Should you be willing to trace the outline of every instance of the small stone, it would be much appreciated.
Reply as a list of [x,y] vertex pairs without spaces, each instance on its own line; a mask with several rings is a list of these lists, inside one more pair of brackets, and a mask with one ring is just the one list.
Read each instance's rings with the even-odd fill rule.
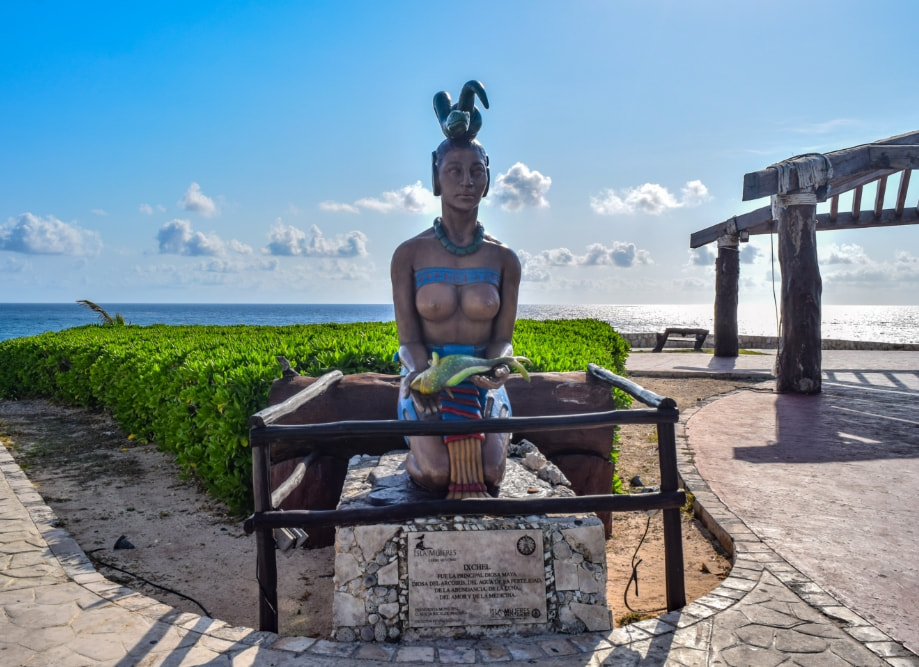
[[113,548],[115,550],[135,549],[135,547],[126,537],[125,535],[121,535],[116,541]]

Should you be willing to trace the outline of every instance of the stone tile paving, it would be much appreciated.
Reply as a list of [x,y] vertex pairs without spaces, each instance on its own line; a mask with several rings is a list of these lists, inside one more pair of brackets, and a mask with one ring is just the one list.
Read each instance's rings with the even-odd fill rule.
[[682,452],[681,470],[688,470],[686,487],[706,503],[699,509],[717,529],[717,522],[731,526],[731,534],[721,530],[736,558],[732,572],[719,588],[683,609],[606,633],[497,640],[440,642],[436,645],[349,644],[301,637],[283,637],[246,628],[234,628],[221,621],[179,611],[109,581],[95,572],[78,545],[66,534],[4,448],[0,449],[0,665],[96,666],[159,665],[311,665],[317,667],[355,665],[370,667],[389,664],[594,666],[645,665],[786,665],[919,666],[919,658],[837,601],[756,539],[717,499],[693,470],[688,450]]

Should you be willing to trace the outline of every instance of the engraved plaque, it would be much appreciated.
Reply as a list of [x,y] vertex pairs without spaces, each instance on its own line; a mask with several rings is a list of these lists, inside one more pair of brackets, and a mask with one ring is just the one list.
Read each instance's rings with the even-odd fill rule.
[[408,533],[408,627],[529,624],[546,622],[546,590],[542,532],[538,530],[483,530],[479,531],[432,531]]

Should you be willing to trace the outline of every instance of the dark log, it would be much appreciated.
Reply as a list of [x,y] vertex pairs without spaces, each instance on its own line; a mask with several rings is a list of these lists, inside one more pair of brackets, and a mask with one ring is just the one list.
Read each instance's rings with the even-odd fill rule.
[[[663,525],[665,552],[665,572],[667,603],[668,610],[679,609],[686,605],[680,510],[676,508],[664,508],[663,513]],[[661,477],[661,494],[667,494],[679,491],[680,484],[676,452],[675,429],[673,423],[658,427],[658,446]]]
[[[901,146],[919,143],[919,132],[911,132],[868,144],[845,149],[825,154],[833,168],[833,176],[829,183],[829,191],[836,193],[844,191],[849,188],[841,189],[841,185],[852,175],[885,167],[884,160],[890,165],[901,158],[893,156],[893,152],[883,153],[884,146]],[[776,167],[766,167],[768,168],[744,175],[743,198],[744,202],[778,193],[778,179]],[[880,150],[874,161],[872,159],[871,150]],[[905,167],[891,167],[888,174]]]
[[894,169],[873,169],[868,171],[852,174],[840,179],[834,179],[831,189],[833,195],[843,194],[859,186],[863,186],[875,181],[880,178],[894,174],[898,171]]
[[[283,508],[331,508],[338,499],[348,458],[356,454],[378,455],[407,446],[402,435],[405,431],[429,428],[463,429],[462,424],[437,422],[432,426],[418,423],[394,422],[399,386],[398,376],[364,373],[346,376],[325,391],[275,420],[277,425],[253,430],[252,446],[276,439],[278,431],[301,431],[291,441],[270,444],[274,485],[284,481],[296,465],[296,459],[314,450],[322,452],[321,467],[314,471],[307,470],[303,485],[284,502]],[[571,428],[580,414],[591,413],[590,421],[605,420],[614,409],[609,382],[595,373],[532,373],[529,383],[516,375],[506,383],[515,419],[523,427],[544,424],[541,416],[550,415],[562,419],[555,430],[538,432],[521,428],[514,431],[514,440],[529,439],[569,477],[578,495],[611,490],[613,468],[609,461],[613,440],[614,422],[591,428]],[[281,402],[316,383],[316,378],[300,376],[275,380],[270,392],[269,403]],[[679,419],[673,400],[649,392],[627,380],[599,368],[613,379],[622,390],[642,393],[643,399],[666,410],[665,419]],[[628,417],[619,412],[617,421],[636,420],[651,424],[662,417],[658,410],[630,411]],[[355,428],[371,426],[376,434],[371,437],[356,437],[350,434]],[[490,431],[490,423],[483,423],[482,430]],[[581,464],[590,467],[588,471],[580,470]]]
[[[302,461],[296,462],[285,462],[293,465],[293,468],[285,477],[278,468],[278,466],[274,466],[271,471],[272,481],[271,486],[273,490],[271,494],[271,506],[278,509],[282,504],[301,483],[304,478],[307,467],[317,459],[318,454],[314,452],[306,456]],[[277,479],[281,479],[281,483],[277,483]]]
[[[272,404],[268,407],[256,413],[250,417],[250,426],[265,426],[279,421],[285,416],[294,412],[302,405],[320,396],[330,387],[342,379],[343,374],[337,370],[326,374],[317,379],[301,392],[290,396],[278,404]],[[289,381],[294,378],[285,375],[285,379]]]
[[772,206],[766,206],[738,216],[734,216],[730,219],[694,233],[691,236],[690,248],[697,248],[717,240],[729,232],[729,228],[733,227],[736,232],[739,232],[773,222]]
[[736,242],[732,245],[719,243],[716,265],[716,278],[714,312],[714,355],[718,357],[737,357],[739,353],[737,310],[738,306],[739,275],[740,269],[738,246]]
[[778,245],[782,279],[781,294],[781,320],[782,334],[776,361],[776,391],[781,392],[811,394],[821,392],[821,301],[822,285],[817,258],[815,204],[776,206],[778,217]]
[[839,199],[839,195],[834,195],[831,200],[831,207],[830,211],[829,216],[830,221],[834,222],[838,219]]
[[[256,539],[256,574],[260,592],[259,599],[259,629],[267,631],[278,632],[277,571],[276,546],[271,527],[262,527],[257,530]],[[253,481],[254,505],[256,513],[271,511],[269,480],[270,462],[268,448],[257,450],[253,449]]]
[[541,498],[437,500],[396,504],[383,507],[365,507],[335,510],[299,510],[256,513],[244,521],[244,528],[248,533],[262,528],[301,527],[307,529],[322,525],[358,525],[401,522],[424,517],[461,515],[468,516],[523,516],[535,514],[574,514],[604,511],[626,512],[665,509],[679,510],[686,502],[686,493],[681,490],[655,493]]
[[887,175],[878,180],[875,201],[874,209],[873,211],[875,220],[880,219],[883,209],[884,198],[886,193]]
[[903,215],[910,180],[911,172],[910,170],[906,170],[901,173],[901,178],[898,190],[897,198],[895,206],[895,216],[899,218]]
[[869,146],[869,154],[871,165],[878,168],[909,169],[919,168],[919,145],[899,145],[897,146],[885,145],[880,146],[876,145]]
[[[347,460],[332,456],[322,456],[315,452],[309,456],[309,462],[304,466],[302,482],[290,491],[284,500],[274,506],[278,509],[288,510],[305,509],[331,510],[336,508],[340,499],[344,481],[347,471]],[[305,543],[305,548],[318,548],[334,544],[335,527],[323,526],[308,531],[308,538]],[[272,486],[278,490],[291,471],[301,463],[293,459],[273,465],[271,469]]]
[[614,374],[608,370],[591,363],[588,366],[588,373],[612,386],[626,392],[646,405],[653,408],[676,409],[676,402],[671,398],[661,396],[621,376]]
[[898,216],[895,209],[886,209],[881,212],[880,218],[874,220],[858,221],[849,213],[840,213],[835,223],[830,221],[828,214],[817,214],[817,231],[830,230],[858,229],[900,226],[919,223],[919,216],[916,209],[908,210]]
[[861,211],[861,202],[863,189],[862,185],[855,188],[853,193],[851,215],[853,221],[857,221],[860,217]]

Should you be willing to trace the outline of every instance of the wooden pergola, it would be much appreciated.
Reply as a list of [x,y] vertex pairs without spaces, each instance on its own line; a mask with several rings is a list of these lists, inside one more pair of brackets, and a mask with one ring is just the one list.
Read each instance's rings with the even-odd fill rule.
[[[919,223],[919,206],[906,206],[911,170],[919,168],[919,132],[911,132],[867,144],[823,154],[816,153],[796,156],[744,176],[743,201],[770,196],[770,205],[732,218],[692,234],[689,247],[696,248],[717,241],[714,332],[716,356],[733,357],[738,356],[737,319],[739,271],[739,243],[747,241],[751,234],[777,234],[779,263],[781,268],[781,333],[776,364],[776,389],[781,392],[816,393],[821,390],[821,282],[816,247],[816,231],[886,227]],[[895,206],[883,209],[889,179],[899,174]],[[874,207],[862,211],[862,188],[876,183]],[[839,196],[853,191],[851,211],[839,212]],[[817,204],[830,200],[830,213],[816,214]]]

